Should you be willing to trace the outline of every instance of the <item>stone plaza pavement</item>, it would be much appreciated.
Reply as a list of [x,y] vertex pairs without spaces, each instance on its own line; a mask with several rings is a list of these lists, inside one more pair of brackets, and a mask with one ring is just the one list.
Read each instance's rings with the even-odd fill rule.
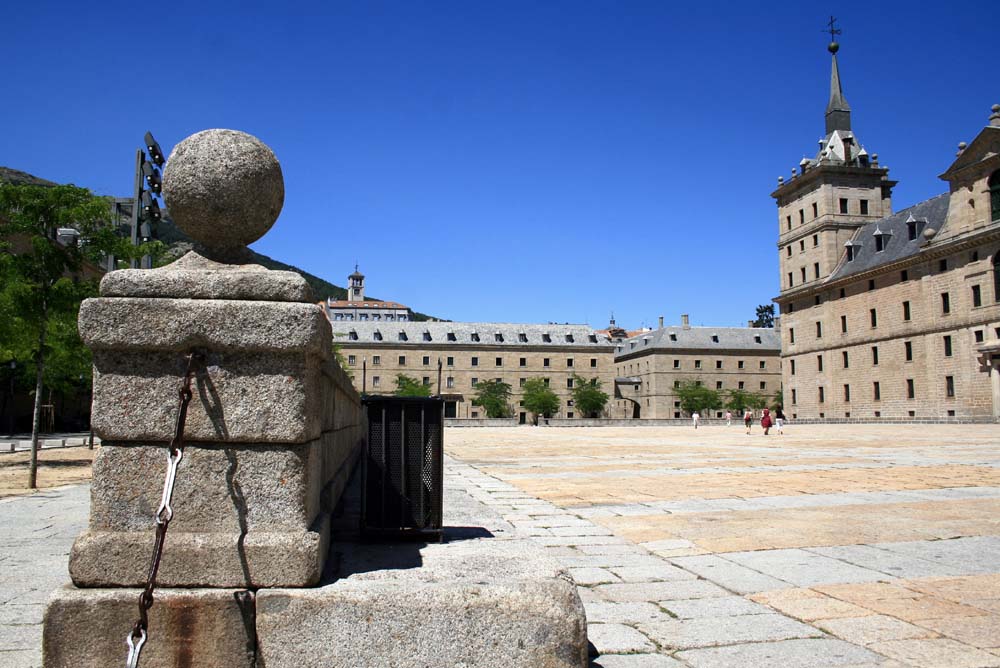
[[[446,435],[448,485],[460,485],[569,568],[579,584],[588,615],[590,640],[600,653],[592,668],[634,668],[740,666],[946,666],[950,668],[1000,666],[1000,430],[996,425],[964,426],[795,426],[783,436],[763,436],[758,427],[750,438],[734,427],[449,429]],[[67,580],[68,549],[87,521],[89,486],[77,485],[0,500],[0,668],[39,667],[42,612],[49,593]]]
[[1000,666],[1000,428],[996,425],[802,425],[765,437],[757,425],[749,438],[736,423],[732,427],[452,429],[446,434],[446,447],[478,499],[491,506],[571,569],[586,605],[591,642],[601,654],[593,666],[624,668],[755,666],[908,666],[962,668]]

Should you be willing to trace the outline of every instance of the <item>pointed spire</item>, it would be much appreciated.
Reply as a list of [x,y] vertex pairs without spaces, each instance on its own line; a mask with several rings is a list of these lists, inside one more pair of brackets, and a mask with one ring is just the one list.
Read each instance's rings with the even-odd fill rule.
[[836,54],[840,45],[836,42],[831,42],[828,49],[832,55],[832,64],[830,90],[830,98],[825,114],[827,134],[837,130],[850,131],[850,107],[843,94]]

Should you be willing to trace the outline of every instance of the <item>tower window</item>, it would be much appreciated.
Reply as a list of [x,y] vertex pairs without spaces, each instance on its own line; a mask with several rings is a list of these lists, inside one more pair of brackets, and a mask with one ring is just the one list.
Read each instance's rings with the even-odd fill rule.
[[951,357],[953,353],[952,342],[952,337],[947,335],[943,337],[944,357]]
[[[788,287],[790,288],[794,286],[793,276],[793,272],[788,272]],[[998,301],[1000,301],[1000,282],[998,282],[998,289],[997,293],[998,297]]]
[[847,333],[848,329],[847,322],[847,316],[842,314],[840,318],[842,333]]
[[818,206],[816,202],[812,203],[812,215],[815,219],[818,215]]
[[819,279],[820,275],[820,267],[819,263],[814,263],[814,277],[815,279]]
[[792,247],[793,246],[790,245],[786,246],[786,253],[787,257],[791,257],[792,255]]
[[799,212],[799,216],[800,224],[803,224],[805,221],[804,210],[800,208]]
[[871,349],[872,358],[872,362],[873,366],[877,366],[879,363],[879,351],[877,346],[872,346]]
[[904,343],[905,353],[905,361],[909,362],[913,360],[913,355],[912,342],[908,341]]
[[841,214],[848,214],[848,198],[839,198],[839,209]]
[[971,288],[972,295],[973,307],[978,307],[982,306],[981,287],[978,285],[972,285]]
[[818,247],[819,245],[819,236],[817,235],[813,235],[813,247]]
[[823,356],[821,355],[817,355],[817,371],[819,372],[823,372]]
[[950,296],[948,292],[941,293],[942,314],[950,314]]
[[946,392],[946,397],[954,398],[955,394],[954,383],[954,376],[945,376]]
[[843,368],[845,369],[849,368],[849,355],[848,351],[844,350],[843,352],[842,350],[842,356]]
[[850,385],[845,383],[843,387],[844,391],[844,402],[850,402]]
[[790,361],[790,375],[795,375],[796,371],[796,366],[795,368],[796,363],[794,359],[793,359],[791,360]]
[[870,319],[871,327],[877,327],[877,311],[873,307],[870,311]]
[[863,215],[869,215],[869,204],[867,199],[861,199],[860,202],[860,213]]
[[817,322],[815,323],[816,327],[816,338],[822,338],[822,324],[821,322]]
[[911,321],[911,316],[910,301],[903,301],[903,321]]
[[907,393],[907,399],[915,399],[915,388],[913,379],[906,379]]
[[786,217],[786,227],[789,232],[792,228],[792,218],[790,215]]
[[875,401],[879,401],[881,397],[880,394],[880,382],[876,381],[873,384],[873,398]]

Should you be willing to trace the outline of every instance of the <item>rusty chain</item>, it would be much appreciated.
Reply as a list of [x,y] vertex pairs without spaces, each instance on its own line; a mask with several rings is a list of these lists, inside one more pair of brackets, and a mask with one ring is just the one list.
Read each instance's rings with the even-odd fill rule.
[[187,363],[183,381],[178,391],[179,402],[174,435],[168,446],[168,463],[160,505],[155,514],[156,531],[152,556],[145,586],[139,597],[138,607],[139,613],[138,619],[125,640],[129,650],[125,668],[137,668],[141,650],[147,638],[148,630],[148,612],[154,601],[154,592],[163,549],[166,532],[173,515],[171,503],[177,468],[183,456],[183,437],[188,407],[193,395],[191,387],[197,353],[192,353],[187,356]]

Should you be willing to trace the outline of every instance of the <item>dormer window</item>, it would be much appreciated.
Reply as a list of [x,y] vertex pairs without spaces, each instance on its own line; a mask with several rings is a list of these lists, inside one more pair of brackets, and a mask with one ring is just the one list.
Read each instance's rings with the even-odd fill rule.
[[400,331],[398,335],[398,340],[401,341],[407,341],[408,337],[405,331]]
[[549,333],[543,333],[542,335],[542,339],[544,343],[551,343],[551,337]]
[[447,340],[453,342],[458,341],[454,332],[448,332],[447,335]]
[[711,337],[712,342],[715,343],[719,343],[719,336],[715,334],[714,333]]
[[670,340],[676,342],[677,340],[677,335],[674,333],[670,333],[669,336]]
[[565,341],[568,343],[572,343],[574,342],[574,338],[573,334],[569,333],[568,332],[565,336]]
[[357,331],[353,330],[351,330],[348,336],[349,340],[356,341],[359,339]]
[[756,344],[760,344],[762,343],[762,339],[760,335],[755,335],[754,338],[754,340]]
[[479,332],[472,332],[471,335],[471,340],[474,342],[480,342],[480,337],[478,333]]
[[860,246],[860,244],[856,242],[852,241],[845,242],[846,254],[846,258],[848,262],[852,262],[855,258],[857,254],[857,250]]
[[432,337],[430,332],[426,330],[423,333],[423,340],[426,341],[432,341]]
[[504,340],[503,334],[501,332],[497,331],[496,333],[495,331],[495,341],[501,344]]
[[880,230],[877,225],[873,235],[875,242],[875,251],[876,253],[884,251],[889,239],[891,236],[891,232]]
[[598,343],[598,339],[596,334],[590,334],[588,337],[590,342],[595,344]]
[[373,333],[373,339],[376,341],[382,341],[383,339],[382,335],[380,331],[376,329]]
[[518,335],[518,341],[522,343],[526,343],[528,341],[526,333],[522,332],[521,331]]

